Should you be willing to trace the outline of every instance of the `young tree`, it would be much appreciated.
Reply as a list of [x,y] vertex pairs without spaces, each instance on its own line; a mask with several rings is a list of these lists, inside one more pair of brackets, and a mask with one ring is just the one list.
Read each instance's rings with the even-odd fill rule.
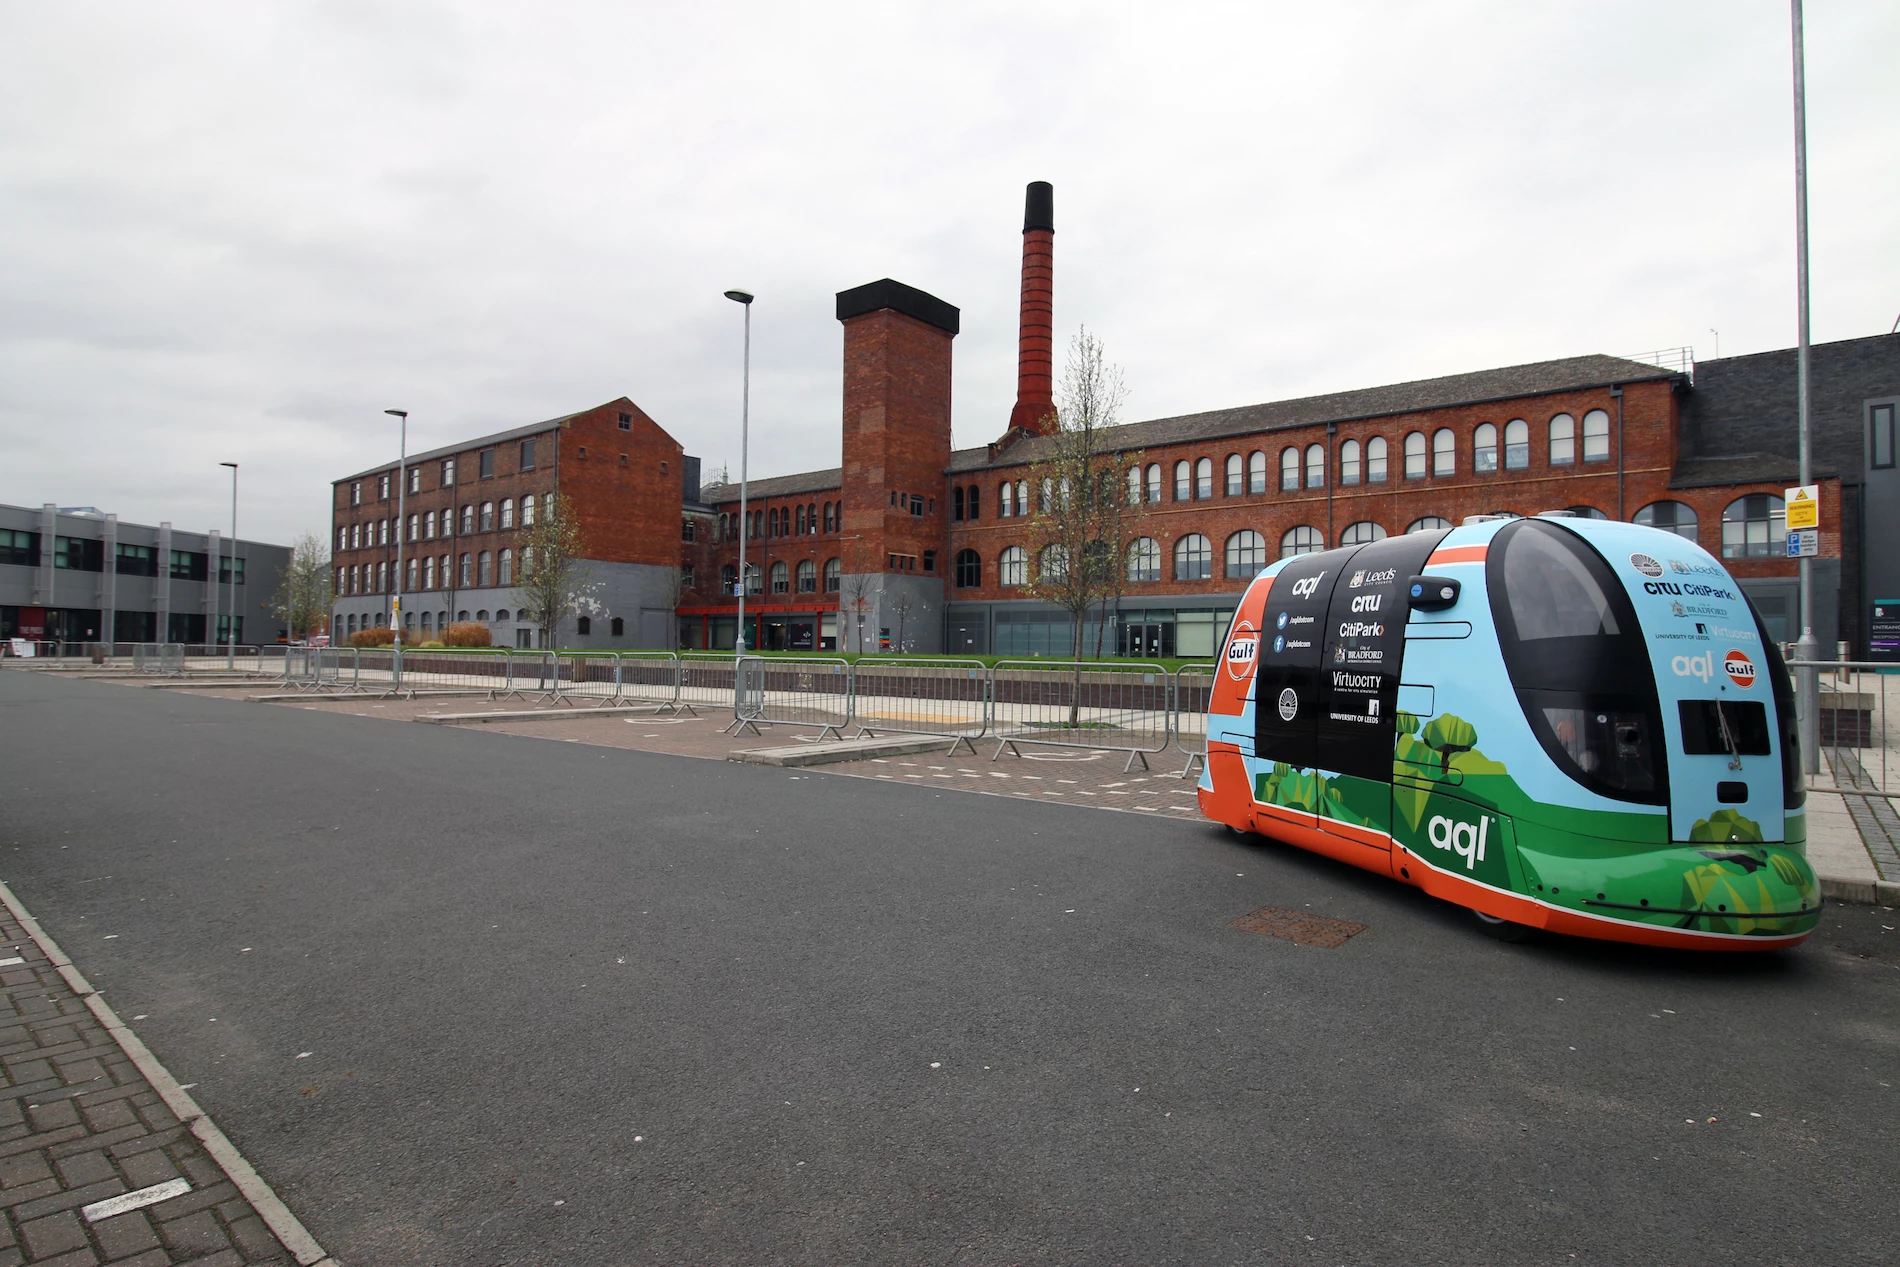
[[585,607],[592,609],[594,588],[582,560],[586,545],[568,498],[557,493],[548,497],[536,522],[521,534],[521,567],[514,594],[521,618],[540,629],[545,648],[556,649],[559,621]]
[[290,561],[279,589],[271,602],[271,612],[284,621],[291,639],[307,638],[314,632],[327,631],[333,595],[332,576],[327,539],[306,532],[294,542]]
[[841,582],[840,598],[841,618],[848,620],[855,619],[856,649],[860,655],[863,651],[866,598],[868,582],[864,576],[855,574],[844,577]]
[[900,589],[892,596],[891,607],[898,617],[897,635],[893,645],[893,650],[901,654],[908,650],[904,637],[907,618],[915,606],[914,595],[907,589]]
[[1027,484],[1035,504],[1026,530],[1033,554],[1027,594],[1068,611],[1073,621],[1073,655],[1078,662],[1084,657],[1086,615],[1090,608],[1119,596],[1125,586],[1128,539],[1143,513],[1138,490],[1131,496],[1125,468],[1141,464],[1141,454],[1119,453],[1112,448],[1112,433],[1127,392],[1119,368],[1105,362],[1101,341],[1082,328],[1072,339],[1057,399],[1057,429],[1039,444],[1043,455],[1030,465]]

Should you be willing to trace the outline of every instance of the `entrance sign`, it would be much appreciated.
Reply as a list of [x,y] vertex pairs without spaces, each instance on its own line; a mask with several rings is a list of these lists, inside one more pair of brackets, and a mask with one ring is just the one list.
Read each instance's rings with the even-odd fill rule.
[[1900,599],[1875,599],[1871,606],[1869,629],[1869,658],[1876,661],[1900,661]]
[[1811,530],[1818,529],[1819,511],[1819,485],[1809,485],[1786,489],[1784,500],[1787,529],[1791,531],[1803,529]]

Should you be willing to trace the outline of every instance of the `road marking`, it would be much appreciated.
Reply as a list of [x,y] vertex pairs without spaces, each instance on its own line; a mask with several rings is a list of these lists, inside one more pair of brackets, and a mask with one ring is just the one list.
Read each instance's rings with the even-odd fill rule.
[[0,959],[0,966],[11,966],[24,964],[25,961],[23,957],[12,957],[10,958]]
[[182,1178],[176,1178],[162,1183],[83,1206],[81,1212],[87,1222],[95,1222],[183,1195],[191,1190],[189,1182]]

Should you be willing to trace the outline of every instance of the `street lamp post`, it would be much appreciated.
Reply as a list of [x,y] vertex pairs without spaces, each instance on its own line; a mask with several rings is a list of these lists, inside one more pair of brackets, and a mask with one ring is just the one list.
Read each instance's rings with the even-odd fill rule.
[[385,414],[399,417],[400,429],[398,480],[398,512],[396,561],[391,622],[393,631],[393,657],[392,674],[395,686],[400,688],[402,665],[402,597],[404,581],[403,535],[406,531],[406,486],[408,479],[406,464],[406,432],[407,410],[385,409]]
[[[1808,231],[1803,24],[1801,0],[1791,0],[1795,142],[1798,335],[1797,371],[1799,468],[1798,483],[1804,487],[1810,482],[1810,352]],[[1798,674],[1800,741],[1805,771],[1811,775],[1819,772],[1818,682],[1815,668],[1804,668]],[[1796,649],[1796,660],[1814,662],[1822,652],[1813,628],[1814,600],[1811,560],[1804,556],[1798,560],[1801,632]]]
[[[238,555],[237,532],[237,502],[238,462],[223,462],[219,464],[232,470],[231,556],[231,595],[230,610],[227,620],[227,673],[235,670],[235,628],[237,617],[236,591]],[[215,594],[217,579],[214,571],[213,586]]]
[[746,542],[749,531],[747,504],[747,469],[749,430],[749,376],[750,308],[755,296],[742,290],[735,289],[724,292],[726,297],[742,305],[744,309],[744,348],[742,382],[741,498],[739,544],[737,632],[735,642],[735,666],[746,650],[745,598],[747,585],[746,560]]

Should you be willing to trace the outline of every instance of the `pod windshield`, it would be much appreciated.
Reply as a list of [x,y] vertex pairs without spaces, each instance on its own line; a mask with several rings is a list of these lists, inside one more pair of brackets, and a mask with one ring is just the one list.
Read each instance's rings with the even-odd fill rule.
[[1487,587],[1503,654],[1518,700],[1542,746],[1562,771],[1589,789],[1605,797],[1651,804],[1667,804],[1667,775],[1658,698],[1648,654],[1631,603],[1607,564],[1577,535],[1546,521],[1524,520],[1501,529],[1487,553]]

